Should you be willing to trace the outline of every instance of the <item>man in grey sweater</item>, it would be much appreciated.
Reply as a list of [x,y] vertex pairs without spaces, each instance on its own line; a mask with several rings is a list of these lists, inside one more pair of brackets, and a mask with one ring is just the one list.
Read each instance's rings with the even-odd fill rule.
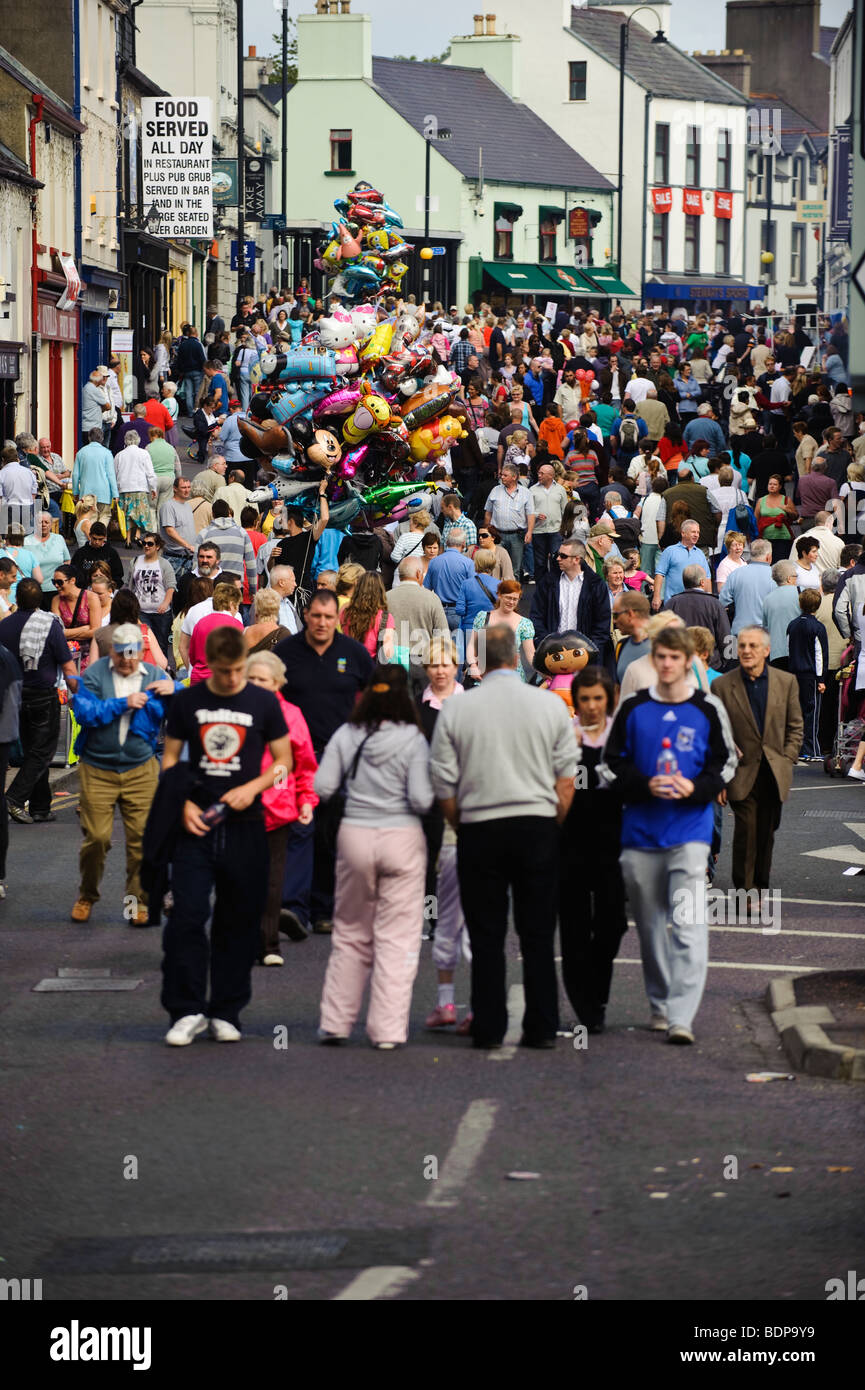
[[431,779],[445,817],[457,830],[457,864],[462,904],[472,946],[472,1035],[475,1048],[499,1047],[507,1029],[505,942],[508,912],[508,887],[512,888],[515,924],[521,947],[525,995],[522,1046],[554,1048],[558,1025],[558,991],[554,960],[559,841],[557,826],[567,814],[574,792],[576,744],[566,706],[558,696],[522,683],[517,676],[517,656],[512,629],[497,625],[485,630],[485,673],[481,684],[463,699],[446,701],[439,715],[431,748]]
[[430,640],[436,637],[450,638],[450,632],[444,608],[438,595],[423,587],[423,564],[420,558],[413,556],[403,559],[398,568],[400,584],[387,593],[387,612],[394,618],[397,658],[409,656],[409,678],[413,694],[418,697],[426,685],[425,663],[428,656]]

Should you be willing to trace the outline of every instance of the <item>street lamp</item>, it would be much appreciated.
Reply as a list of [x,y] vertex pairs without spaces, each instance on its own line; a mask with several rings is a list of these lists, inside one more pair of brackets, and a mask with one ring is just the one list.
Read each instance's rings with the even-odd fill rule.
[[[452,130],[447,127],[439,127],[437,120],[434,116],[426,116],[424,125],[425,147],[425,183],[424,206],[424,242],[426,246],[429,242],[430,228],[430,151],[432,139],[447,140],[452,139]],[[423,266],[423,295],[425,304],[429,297],[430,262],[426,259]]]
[[655,10],[649,6],[639,6],[620,27],[619,121],[618,140],[618,215],[617,238],[617,273],[621,279],[622,274],[623,172],[624,110],[625,69],[630,23],[643,9],[651,13],[659,27],[651,40],[652,45],[666,44],[667,40],[661,28],[659,18]]

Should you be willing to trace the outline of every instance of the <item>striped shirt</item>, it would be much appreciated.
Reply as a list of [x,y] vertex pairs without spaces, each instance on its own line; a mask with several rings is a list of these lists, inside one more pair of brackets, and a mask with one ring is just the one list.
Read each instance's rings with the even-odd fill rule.
[[498,484],[490,491],[485,508],[490,514],[490,521],[500,532],[523,531],[527,530],[528,518],[534,514],[534,507],[531,495],[524,485],[518,484],[514,492],[510,494],[502,484]]

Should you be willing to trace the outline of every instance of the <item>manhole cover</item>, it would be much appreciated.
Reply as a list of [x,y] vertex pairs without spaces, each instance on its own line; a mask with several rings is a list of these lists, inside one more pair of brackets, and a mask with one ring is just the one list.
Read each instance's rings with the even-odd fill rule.
[[407,1230],[263,1232],[240,1232],[217,1235],[199,1234],[176,1234],[131,1237],[66,1239],[53,1245],[44,1267],[51,1272],[71,1274],[115,1273],[162,1273],[195,1270],[225,1271],[236,1270],[278,1270],[410,1265],[429,1255],[430,1228],[415,1228]]

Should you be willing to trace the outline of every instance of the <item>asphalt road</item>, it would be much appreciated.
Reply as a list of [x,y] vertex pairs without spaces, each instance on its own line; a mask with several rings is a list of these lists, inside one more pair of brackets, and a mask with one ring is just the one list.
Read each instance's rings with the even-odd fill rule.
[[[12,826],[8,899],[0,905],[0,1056],[5,1079],[2,1130],[3,1275],[42,1277],[44,1299],[274,1299],[360,1299],[571,1300],[578,1285],[594,1300],[822,1300],[826,1281],[862,1264],[862,1093],[857,1085],[807,1078],[761,1086],[744,1081],[749,1070],[788,1070],[762,1000],[768,979],[782,971],[862,966],[865,937],[865,878],[843,876],[847,862],[804,853],[846,843],[865,862],[865,788],[805,769],[785,810],[776,860],[781,931],[712,929],[709,978],[693,1049],[672,1048],[647,1031],[635,933],[629,930],[614,977],[608,1031],[581,1051],[562,1038],[555,1052],[474,1053],[463,1040],[422,1031],[436,990],[428,943],[414,993],[410,1044],[393,1054],[372,1051],[360,1031],[348,1049],[324,1049],[316,1042],[317,1004],[330,941],[319,937],[286,949],[286,968],[257,971],[242,1044],[222,1047],[203,1037],[187,1049],[166,1049],[159,1001],[159,932],[129,929],[122,921],[122,841],[118,828],[101,901],[87,927],[70,923],[78,843],[75,778],[64,785],[55,826]],[[129,993],[33,993],[33,986],[62,969],[99,969],[142,981]],[[511,939],[510,979],[517,1037],[520,963]],[[458,972],[457,1003],[468,1003],[468,970]],[[727,886],[728,843],[718,881]],[[280,1233],[257,1241],[242,1233]]]

